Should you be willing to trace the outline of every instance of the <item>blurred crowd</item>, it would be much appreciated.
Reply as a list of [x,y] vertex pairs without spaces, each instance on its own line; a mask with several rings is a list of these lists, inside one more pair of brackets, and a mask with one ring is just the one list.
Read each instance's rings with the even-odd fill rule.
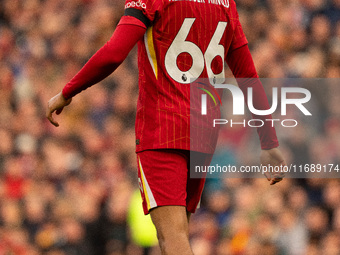
[[[61,126],[55,129],[45,118],[46,104],[77,72],[88,59],[110,38],[124,11],[124,0],[0,0],[0,254],[34,255],[39,254],[57,255],[80,254],[86,255],[159,254],[158,248],[144,249],[131,238],[131,225],[128,219],[131,197],[138,188],[135,148],[134,123],[138,87],[137,50],[133,50],[125,61],[113,75],[74,98],[72,103],[57,119]],[[195,255],[259,255],[318,255],[340,255],[340,179],[287,179],[275,186],[269,186],[265,179],[227,179],[208,179],[201,207],[191,220],[190,235]],[[303,78],[340,78],[340,0],[236,0],[241,21],[260,77],[278,78],[282,77]],[[332,85],[314,87],[312,92],[318,99],[313,107],[313,122],[301,120],[295,129],[277,128],[281,147],[289,163],[327,163],[340,164],[340,86],[336,82]],[[255,130],[245,130],[223,135],[225,145],[221,153],[232,162],[243,164],[259,164],[258,153],[253,150],[260,147]]]

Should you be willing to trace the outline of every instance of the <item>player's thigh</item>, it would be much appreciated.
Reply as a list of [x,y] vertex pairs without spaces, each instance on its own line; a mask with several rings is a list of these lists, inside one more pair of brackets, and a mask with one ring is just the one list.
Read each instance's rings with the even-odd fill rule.
[[138,172],[139,184],[143,201],[143,205],[144,213],[147,214],[151,209],[162,206],[167,206],[171,205],[176,206],[186,206],[188,169],[187,168],[188,157],[180,151],[176,150],[150,150],[137,153]]
[[164,239],[173,238],[179,235],[184,235],[188,236],[188,229],[187,212],[185,206],[164,206],[155,208],[150,211],[151,218],[153,222],[156,227],[159,238]]

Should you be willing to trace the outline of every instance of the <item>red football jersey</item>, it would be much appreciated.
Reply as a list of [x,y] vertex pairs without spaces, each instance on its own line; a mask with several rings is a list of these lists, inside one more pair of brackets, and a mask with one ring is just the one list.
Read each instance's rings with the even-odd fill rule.
[[[125,9],[140,9],[150,22],[143,41],[138,43],[139,81],[139,95],[137,107],[136,128],[136,137],[137,151],[149,149],[170,148],[190,150],[190,144],[190,83],[198,78],[224,78],[224,66],[226,57],[229,50],[235,49],[248,44],[240,24],[235,2],[231,0],[126,0]],[[214,147],[207,146],[198,150],[207,153],[213,153]]]

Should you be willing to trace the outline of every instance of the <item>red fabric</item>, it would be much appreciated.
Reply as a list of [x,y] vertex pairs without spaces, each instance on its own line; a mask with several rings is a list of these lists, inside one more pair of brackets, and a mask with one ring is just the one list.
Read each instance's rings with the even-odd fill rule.
[[[140,91],[137,108],[136,129],[137,143],[136,150],[140,151],[148,149],[170,148],[183,149],[190,149],[190,90],[186,81],[190,81],[190,77],[176,76],[179,81],[177,82],[170,76],[167,71],[177,67],[173,66],[166,68],[164,58],[170,47],[174,47],[173,42],[184,22],[189,23],[187,17],[211,17],[211,19],[196,19],[188,31],[185,41],[193,43],[204,53],[208,46],[218,26],[222,21],[228,24],[219,43],[225,48],[225,53],[230,52],[227,56],[223,56],[228,62],[236,77],[257,77],[250,53],[245,51],[247,42],[238,18],[235,2],[230,0],[230,7],[226,8],[221,5],[212,4],[208,5],[189,1],[170,2],[147,0],[144,5],[132,0],[127,0],[126,6],[134,6],[142,11],[150,21],[152,29],[146,38],[142,40],[146,30],[145,25],[135,17],[124,16],[121,20],[111,39],[97,52],[79,72],[64,88],[62,92],[67,99],[107,77],[121,64],[135,44],[139,41],[139,87]],[[256,100],[253,105],[258,109],[268,109],[268,102],[260,82],[249,81],[239,85],[245,94],[247,86],[253,86]],[[262,147],[267,149],[278,145],[274,129],[267,126],[272,123],[265,122],[266,126],[258,129]],[[183,54],[178,56],[177,63],[179,70],[188,70],[192,65],[191,57]],[[218,61],[217,68],[213,62],[212,65],[217,70],[223,70],[223,61]],[[201,73],[199,78],[208,78],[207,67]],[[198,151],[209,153],[213,153],[213,149],[209,147]]]
[[[195,126],[196,130],[190,129],[191,117],[196,115],[191,113],[190,98],[192,88],[189,83],[198,78],[207,78],[218,74],[223,71],[226,57],[229,48],[234,49],[248,44],[239,21],[235,3],[233,0],[220,2],[199,1],[126,0],[125,7],[140,10],[150,20],[150,27],[143,41],[139,42],[138,54],[139,78],[139,95],[137,107],[136,128],[137,152],[152,149],[183,149],[209,153],[214,153],[214,143],[209,140],[212,133],[216,133],[211,122],[208,130],[200,126]],[[224,47],[224,54],[214,57],[212,63],[205,63],[204,56],[213,57],[219,47]],[[190,138],[197,137],[208,142],[195,144],[197,140]],[[201,117],[200,110],[196,108],[197,117]],[[229,7],[224,6],[227,2]]]
[[205,178],[190,178],[190,172],[188,168],[189,163],[193,166],[209,166],[213,155],[200,153],[193,158],[195,159],[190,159],[190,156],[193,156],[192,152],[185,150],[176,150],[159,149],[155,150],[148,150],[137,153],[138,175],[141,195],[143,200],[143,205],[144,213],[148,214],[151,209],[157,207],[170,205],[185,206],[188,212],[194,213],[199,203],[205,182]]
[[146,28],[144,24],[136,18],[128,16],[123,16],[111,38],[86,64],[66,85],[63,89],[62,94],[66,99],[70,98],[107,77],[122,63],[136,43],[143,38]]
[[[227,58],[227,62],[230,68],[238,82],[239,87],[243,92],[246,99],[247,97],[247,88],[252,86],[253,90],[253,104],[256,109],[261,110],[265,110],[270,108],[267,97],[261,82],[258,77],[252,57],[247,44],[237,49],[229,52]],[[265,121],[265,119],[272,119],[272,115],[259,116],[253,114],[253,119],[260,119],[264,121],[265,125],[257,129],[261,144],[261,149],[269,149],[274,148],[279,146],[278,140],[276,134],[275,128],[273,127],[271,122]]]

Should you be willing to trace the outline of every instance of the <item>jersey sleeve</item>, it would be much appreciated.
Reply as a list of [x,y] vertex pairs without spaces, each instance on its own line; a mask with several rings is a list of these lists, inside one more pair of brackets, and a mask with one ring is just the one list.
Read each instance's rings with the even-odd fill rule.
[[[254,108],[261,110],[266,110],[270,108],[269,103],[262,84],[257,74],[253,60],[247,45],[242,46],[233,51],[228,51],[227,62],[235,77],[245,97],[248,98],[248,87],[251,87],[253,90]],[[279,145],[277,137],[275,128],[265,119],[272,119],[271,115],[260,116],[253,114],[253,119],[261,119],[265,123],[262,127],[256,128],[260,139],[262,149],[266,150],[278,147]]]
[[[126,0],[125,5],[125,15],[129,16],[133,16],[137,18],[138,19],[140,19],[140,13],[141,13],[147,18],[148,22],[152,23],[155,19],[157,17],[157,13],[163,8],[163,0]],[[138,10],[139,12],[135,11]]]
[[231,6],[232,10],[232,17],[231,17],[234,28],[234,32],[233,39],[230,46],[229,50],[232,51],[245,45],[249,43],[248,42],[242,28],[242,26],[239,19],[239,15],[237,11],[235,2],[233,0],[233,5]]
[[143,25],[143,23],[138,20],[133,21],[134,17],[127,17],[123,16],[121,20],[109,41],[93,55],[89,61],[85,65],[65,86],[62,91],[63,96],[67,99],[72,97],[91,86],[97,83],[105,78],[118,68],[118,66],[122,63],[136,43],[143,38],[146,29]]

